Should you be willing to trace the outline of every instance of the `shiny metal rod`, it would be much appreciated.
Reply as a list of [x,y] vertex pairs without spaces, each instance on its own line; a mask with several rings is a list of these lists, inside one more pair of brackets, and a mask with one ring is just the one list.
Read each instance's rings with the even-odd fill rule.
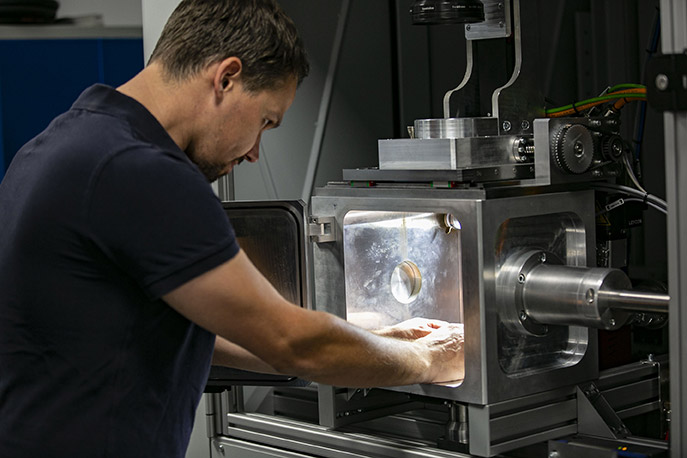
[[612,291],[598,291],[599,296],[605,300],[610,308],[634,312],[661,313],[668,313],[670,296],[666,294],[657,293],[653,292],[624,290]]

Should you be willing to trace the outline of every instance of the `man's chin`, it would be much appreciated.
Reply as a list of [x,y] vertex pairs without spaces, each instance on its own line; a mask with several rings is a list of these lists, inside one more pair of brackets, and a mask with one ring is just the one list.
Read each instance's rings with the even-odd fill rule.
[[221,168],[217,167],[207,168],[200,167],[201,171],[209,183],[215,182],[220,178],[230,173],[234,166],[230,166]]

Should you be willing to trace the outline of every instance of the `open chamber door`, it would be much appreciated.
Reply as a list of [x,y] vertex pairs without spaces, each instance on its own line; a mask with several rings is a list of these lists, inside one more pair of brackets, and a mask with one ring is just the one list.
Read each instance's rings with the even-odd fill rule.
[[[233,226],[240,246],[259,270],[286,299],[295,304],[306,308],[310,307],[308,252],[305,232],[307,217],[306,204],[301,201],[263,201],[259,202],[228,202],[222,203]],[[219,392],[231,386],[247,385],[252,386],[303,386],[309,383],[295,377],[264,374],[217,366],[212,366],[205,392]]]

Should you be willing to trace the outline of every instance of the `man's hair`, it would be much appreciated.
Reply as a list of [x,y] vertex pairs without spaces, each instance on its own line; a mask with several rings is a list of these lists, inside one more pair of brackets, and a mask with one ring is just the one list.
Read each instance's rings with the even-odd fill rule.
[[309,67],[307,55],[295,25],[274,0],[182,0],[170,17],[151,56],[150,62],[160,62],[168,76],[175,80],[181,80],[194,76],[210,65],[230,57],[238,57],[242,62],[242,82],[247,90],[253,92],[276,88],[290,77],[295,77],[299,83],[308,75]]

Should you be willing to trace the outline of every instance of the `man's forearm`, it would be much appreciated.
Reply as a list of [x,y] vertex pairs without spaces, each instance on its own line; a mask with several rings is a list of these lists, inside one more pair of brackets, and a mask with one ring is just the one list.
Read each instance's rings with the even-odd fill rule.
[[213,365],[229,367],[263,373],[276,374],[280,374],[274,368],[256,356],[245,349],[237,345],[232,343],[220,336],[217,336],[212,360]]

